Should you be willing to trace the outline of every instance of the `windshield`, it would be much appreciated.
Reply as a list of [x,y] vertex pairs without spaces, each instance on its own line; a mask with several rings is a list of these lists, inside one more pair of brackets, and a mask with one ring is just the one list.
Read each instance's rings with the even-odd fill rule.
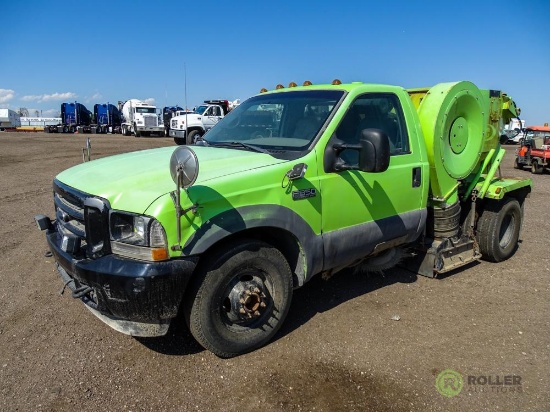
[[202,115],[206,109],[208,107],[205,105],[200,105],[202,106],[198,106],[194,111],[194,112]]
[[155,114],[156,112],[154,107],[137,107],[136,109],[136,113],[151,113]]
[[241,104],[233,110],[205,135],[205,139],[209,144],[236,142],[252,145],[265,149],[282,150],[304,150],[308,148],[343,95],[344,91],[334,90],[303,90],[254,96]]

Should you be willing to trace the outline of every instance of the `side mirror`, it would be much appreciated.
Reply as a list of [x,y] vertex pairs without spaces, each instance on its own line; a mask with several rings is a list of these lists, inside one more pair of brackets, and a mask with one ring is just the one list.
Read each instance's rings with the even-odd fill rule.
[[358,162],[359,170],[366,172],[377,173],[386,171],[388,169],[390,161],[390,149],[389,138],[386,133],[379,129],[364,129],[361,133],[360,143],[359,164]]
[[173,181],[176,183],[178,190],[182,188],[186,188],[192,185],[195,181],[198,175],[199,167],[197,156],[193,150],[187,146],[179,146],[173,151],[170,161],[170,170]]

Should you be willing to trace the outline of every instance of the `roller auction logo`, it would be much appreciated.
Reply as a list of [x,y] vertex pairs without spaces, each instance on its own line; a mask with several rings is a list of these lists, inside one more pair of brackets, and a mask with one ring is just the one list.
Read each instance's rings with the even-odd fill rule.
[[[523,393],[522,382],[522,377],[518,375],[467,375],[467,390],[469,394],[493,392],[494,393]],[[463,390],[465,383],[463,376],[457,371],[450,369],[446,369],[438,374],[435,384],[437,391],[442,395],[449,398],[459,395]]]
[[458,395],[462,391],[464,384],[463,378],[461,374],[451,369],[446,369],[437,375],[435,386],[439,393],[444,396],[450,398]]

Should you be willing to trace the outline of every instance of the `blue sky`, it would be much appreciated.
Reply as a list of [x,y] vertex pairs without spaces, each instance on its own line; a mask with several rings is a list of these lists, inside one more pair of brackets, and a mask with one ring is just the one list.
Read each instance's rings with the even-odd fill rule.
[[481,88],[501,89],[511,95],[522,109],[522,118],[534,125],[550,121],[550,0],[510,1],[416,1],[325,1],[154,1],[131,0],[27,1],[5,0],[2,6],[2,22],[0,26],[0,107],[15,109],[26,106],[32,115],[41,110],[44,116],[56,113],[63,101],[79,101],[91,109],[95,103],[114,102],[131,98],[150,99],[158,106],[185,104],[185,71],[187,75],[187,104],[192,107],[205,99],[246,99],[265,87],[271,90],[278,83],[301,82],[326,83],[337,77],[345,82],[357,81],[392,84],[408,87],[423,87],[446,81],[470,80]]

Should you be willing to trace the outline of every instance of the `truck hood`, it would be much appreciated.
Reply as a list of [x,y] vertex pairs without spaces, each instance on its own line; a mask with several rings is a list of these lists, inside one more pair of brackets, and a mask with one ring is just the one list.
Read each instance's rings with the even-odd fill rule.
[[[112,208],[137,213],[144,213],[148,206],[158,198],[176,189],[172,179],[169,167],[170,158],[176,147],[166,147],[117,155],[95,160],[77,165],[60,173],[56,179],[76,189],[108,200]],[[199,160],[199,173],[195,184],[207,185],[209,181],[222,177],[272,165],[288,161],[277,159],[267,154],[231,149],[193,146]]]
[[181,129],[182,128],[181,124],[182,120],[183,122],[187,121],[187,124],[200,123],[201,120],[203,116],[197,113],[188,113],[187,115],[183,115],[175,116],[170,119],[170,123],[172,127],[172,122],[175,121],[174,129],[175,128]]

